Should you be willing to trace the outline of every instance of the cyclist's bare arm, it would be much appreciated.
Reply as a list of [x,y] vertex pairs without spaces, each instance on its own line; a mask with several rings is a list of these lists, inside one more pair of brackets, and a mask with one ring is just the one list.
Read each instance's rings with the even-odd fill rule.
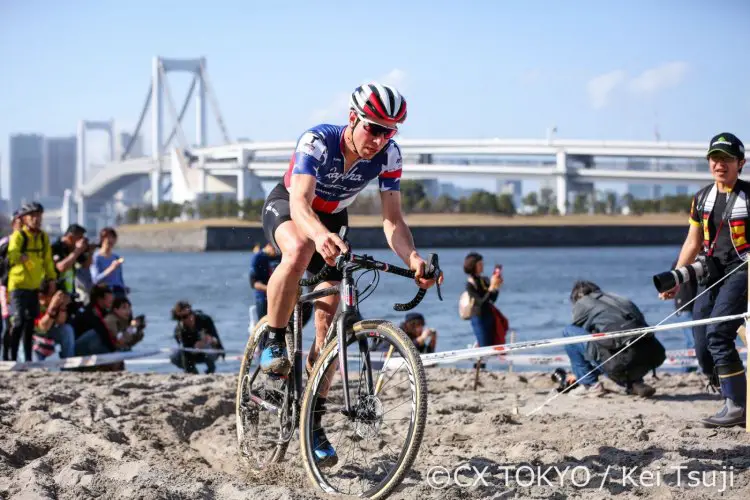
[[408,265],[412,257],[417,254],[412,234],[404,219],[401,207],[401,195],[399,191],[381,191],[381,201],[384,232],[389,245],[394,252]]
[[299,229],[315,243],[316,250],[320,253],[329,265],[334,265],[336,256],[341,252],[347,252],[347,247],[337,234],[329,232],[316,215],[312,208],[312,202],[315,194],[316,178],[310,175],[294,173],[290,193],[290,211],[291,217]]

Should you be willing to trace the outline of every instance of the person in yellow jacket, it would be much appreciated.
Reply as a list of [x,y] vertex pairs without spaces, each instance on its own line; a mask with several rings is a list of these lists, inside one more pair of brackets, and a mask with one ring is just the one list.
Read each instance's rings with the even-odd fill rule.
[[10,269],[8,276],[8,290],[10,294],[12,314],[11,343],[11,360],[16,361],[21,339],[23,339],[25,359],[31,361],[33,343],[34,320],[39,314],[39,306],[38,292],[45,277],[55,279],[57,275],[52,258],[49,237],[41,228],[42,217],[44,209],[41,204],[34,202],[22,207],[19,214],[23,221],[23,227],[11,235],[8,248],[8,261]]

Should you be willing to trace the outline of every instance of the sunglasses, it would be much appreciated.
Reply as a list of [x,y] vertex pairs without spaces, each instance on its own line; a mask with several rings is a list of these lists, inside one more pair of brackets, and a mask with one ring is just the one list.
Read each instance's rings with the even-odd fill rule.
[[376,124],[369,122],[363,122],[363,126],[366,131],[371,135],[376,136],[382,136],[387,139],[391,139],[397,134],[398,130],[386,127]]

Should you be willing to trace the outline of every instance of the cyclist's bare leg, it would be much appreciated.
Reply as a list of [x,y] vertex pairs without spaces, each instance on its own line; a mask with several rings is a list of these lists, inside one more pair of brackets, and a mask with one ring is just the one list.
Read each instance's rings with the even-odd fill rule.
[[315,250],[314,243],[297,227],[293,221],[286,221],[277,228],[274,235],[282,254],[281,262],[272,274],[268,283],[267,292],[268,310],[267,314],[269,326],[279,328],[286,327],[296,304],[297,293],[299,287],[298,282],[302,278]]
[[[316,332],[314,345],[310,349],[308,356],[308,366],[312,367],[316,361],[321,350],[324,346],[325,338],[339,304],[340,299],[339,295],[326,296],[315,301],[315,326]],[[320,396],[327,397],[329,386],[330,388],[330,377],[326,377],[321,385]],[[321,282],[316,288],[316,290],[330,287],[338,285],[341,282],[329,282]]]

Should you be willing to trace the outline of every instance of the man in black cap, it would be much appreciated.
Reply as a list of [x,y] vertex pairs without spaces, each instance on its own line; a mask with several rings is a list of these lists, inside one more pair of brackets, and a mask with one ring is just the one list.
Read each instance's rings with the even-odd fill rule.
[[409,336],[417,349],[421,353],[431,353],[435,352],[437,339],[437,331],[433,328],[427,328],[424,316],[421,313],[411,312],[406,314],[404,321],[399,327]]
[[[698,191],[693,199],[690,214],[690,227],[675,268],[692,264],[700,252],[705,256],[708,275],[697,291],[699,296],[693,305],[694,320],[740,314],[747,311],[748,270],[744,263],[750,256],[750,243],[747,232],[750,225],[750,183],[738,178],[745,163],[744,145],[733,133],[719,133],[710,140],[707,156],[714,182]],[[696,354],[703,373],[707,375],[712,386],[720,386],[725,405],[714,415],[703,420],[704,425],[711,427],[745,425],[746,381],[744,366],[735,346],[738,328],[742,323],[742,319],[693,327]],[[674,298],[680,285],[659,295],[663,299]],[[713,284],[717,284],[705,294],[700,294]]]

